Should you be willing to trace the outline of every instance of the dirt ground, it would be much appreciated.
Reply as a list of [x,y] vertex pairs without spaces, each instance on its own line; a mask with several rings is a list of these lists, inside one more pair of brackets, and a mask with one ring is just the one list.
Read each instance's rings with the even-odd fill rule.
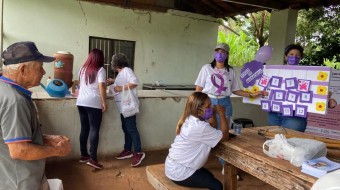
[[[96,170],[84,164],[79,163],[78,160],[47,162],[46,169],[46,174],[48,179],[58,178],[62,180],[63,184],[64,190],[151,190],[155,189],[148,182],[146,174],[146,166],[163,163],[167,155],[167,150],[161,151],[152,151],[146,152],[146,157],[141,165],[135,168],[130,166],[131,159],[119,160],[114,159],[113,154],[111,157],[99,159],[99,162],[104,165],[104,170]],[[274,190],[275,188],[242,171],[238,171],[239,174],[242,180],[238,182],[238,190]],[[214,154],[211,155],[205,167],[214,173],[214,175],[222,181],[221,166]]]

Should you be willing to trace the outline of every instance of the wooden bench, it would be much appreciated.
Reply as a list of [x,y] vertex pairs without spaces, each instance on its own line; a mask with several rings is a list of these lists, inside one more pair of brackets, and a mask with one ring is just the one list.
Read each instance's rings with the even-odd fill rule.
[[160,164],[156,165],[151,165],[146,167],[146,172],[149,183],[157,190],[202,190],[206,188],[192,188],[180,186],[176,184],[169,179],[165,176],[165,168],[164,164]]

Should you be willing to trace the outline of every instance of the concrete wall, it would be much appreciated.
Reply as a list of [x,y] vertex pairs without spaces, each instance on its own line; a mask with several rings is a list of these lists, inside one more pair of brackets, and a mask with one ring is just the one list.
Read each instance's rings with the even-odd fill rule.
[[[184,109],[187,97],[192,92],[186,91],[139,90],[140,110],[140,114],[137,115],[137,126],[140,133],[143,150],[161,150],[168,149],[173,141],[175,136],[175,130],[178,120]],[[55,134],[66,135],[71,138],[72,152],[66,159],[78,159],[80,155],[79,144],[80,124],[78,111],[75,105],[77,99],[73,98],[65,98],[61,99],[51,98],[46,94],[35,97],[35,101],[37,105],[44,133],[49,134]],[[108,111],[104,113],[101,127],[98,153],[101,157],[106,156],[110,156],[121,151],[123,147],[124,137],[118,112],[116,110],[112,96],[108,102]],[[242,97],[232,97],[232,102],[234,111],[233,118],[245,117],[253,120],[256,126],[262,126],[266,125],[266,113],[261,110],[260,106],[247,104],[242,104]],[[56,160],[61,158],[52,158]]]
[[[213,50],[216,44],[218,23],[211,17],[177,11],[171,11],[164,13],[127,9],[111,6],[73,0],[4,0],[3,42],[4,48],[15,42],[27,40],[36,42],[38,49],[44,54],[51,55],[59,50],[71,52],[74,56],[73,78],[76,78],[77,71],[87,58],[89,47],[89,36],[135,41],[136,45],[135,54],[135,72],[142,83],[152,83],[158,80],[163,80],[168,84],[193,84],[202,65],[209,62],[213,59]],[[43,83],[49,75],[53,77],[53,64],[47,65],[45,67],[47,73],[43,79]]]

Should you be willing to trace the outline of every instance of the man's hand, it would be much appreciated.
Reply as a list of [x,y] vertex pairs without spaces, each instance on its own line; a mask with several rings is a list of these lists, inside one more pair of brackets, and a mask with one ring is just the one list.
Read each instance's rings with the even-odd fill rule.
[[45,135],[43,136],[44,140],[44,144],[52,146],[57,146],[57,144],[61,141],[68,141],[69,143],[70,139],[68,137],[60,135]]
[[69,154],[71,150],[71,146],[69,141],[67,140],[62,140],[64,141],[60,141],[57,145],[56,147],[58,151],[58,156],[65,156]]

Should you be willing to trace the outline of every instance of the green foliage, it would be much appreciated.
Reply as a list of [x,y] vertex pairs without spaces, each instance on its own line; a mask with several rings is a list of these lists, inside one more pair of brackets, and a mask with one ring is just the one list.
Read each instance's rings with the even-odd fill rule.
[[258,45],[255,41],[254,39],[249,39],[245,33],[241,31],[239,36],[233,33],[228,33],[228,34],[222,31],[218,31],[218,43],[226,43],[230,46],[229,63],[232,66],[243,66],[245,63],[250,61],[254,59],[255,54],[259,46]]
[[324,59],[324,65],[332,68],[340,70],[340,62],[336,62],[336,57],[334,56],[332,60],[326,59],[328,58]]
[[[334,60],[333,63],[340,62],[340,27],[339,29],[340,21],[339,17],[340,11],[340,5],[336,6],[324,7],[312,9],[299,11],[298,24],[296,38],[297,43],[299,43],[304,47],[305,51],[305,56],[302,63],[305,65],[324,65],[324,61],[325,60]],[[325,64],[330,62],[326,61]]]
[[217,22],[219,22],[221,26],[225,26],[219,28],[218,38],[218,42],[223,42],[229,45],[231,50],[229,58],[229,64],[232,66],[242,66],[246,63],[254,59],[256,52],[258,48],[266,44],[268,39],[269,33],[270,13],[266,11],[261,11],[257,13],[253,13],[245,15],[239,15],[233,18],[218,19]]
[[242,30],[244,32],[249,36],[251,36],[260,46],[261,47],[265,45],[268,39],[269,35],[270,17],[270,13],[267,11],[262,11],[255,13],[247,14],[247,16],[242,15],[236,16],[236,26],[239,26]]

